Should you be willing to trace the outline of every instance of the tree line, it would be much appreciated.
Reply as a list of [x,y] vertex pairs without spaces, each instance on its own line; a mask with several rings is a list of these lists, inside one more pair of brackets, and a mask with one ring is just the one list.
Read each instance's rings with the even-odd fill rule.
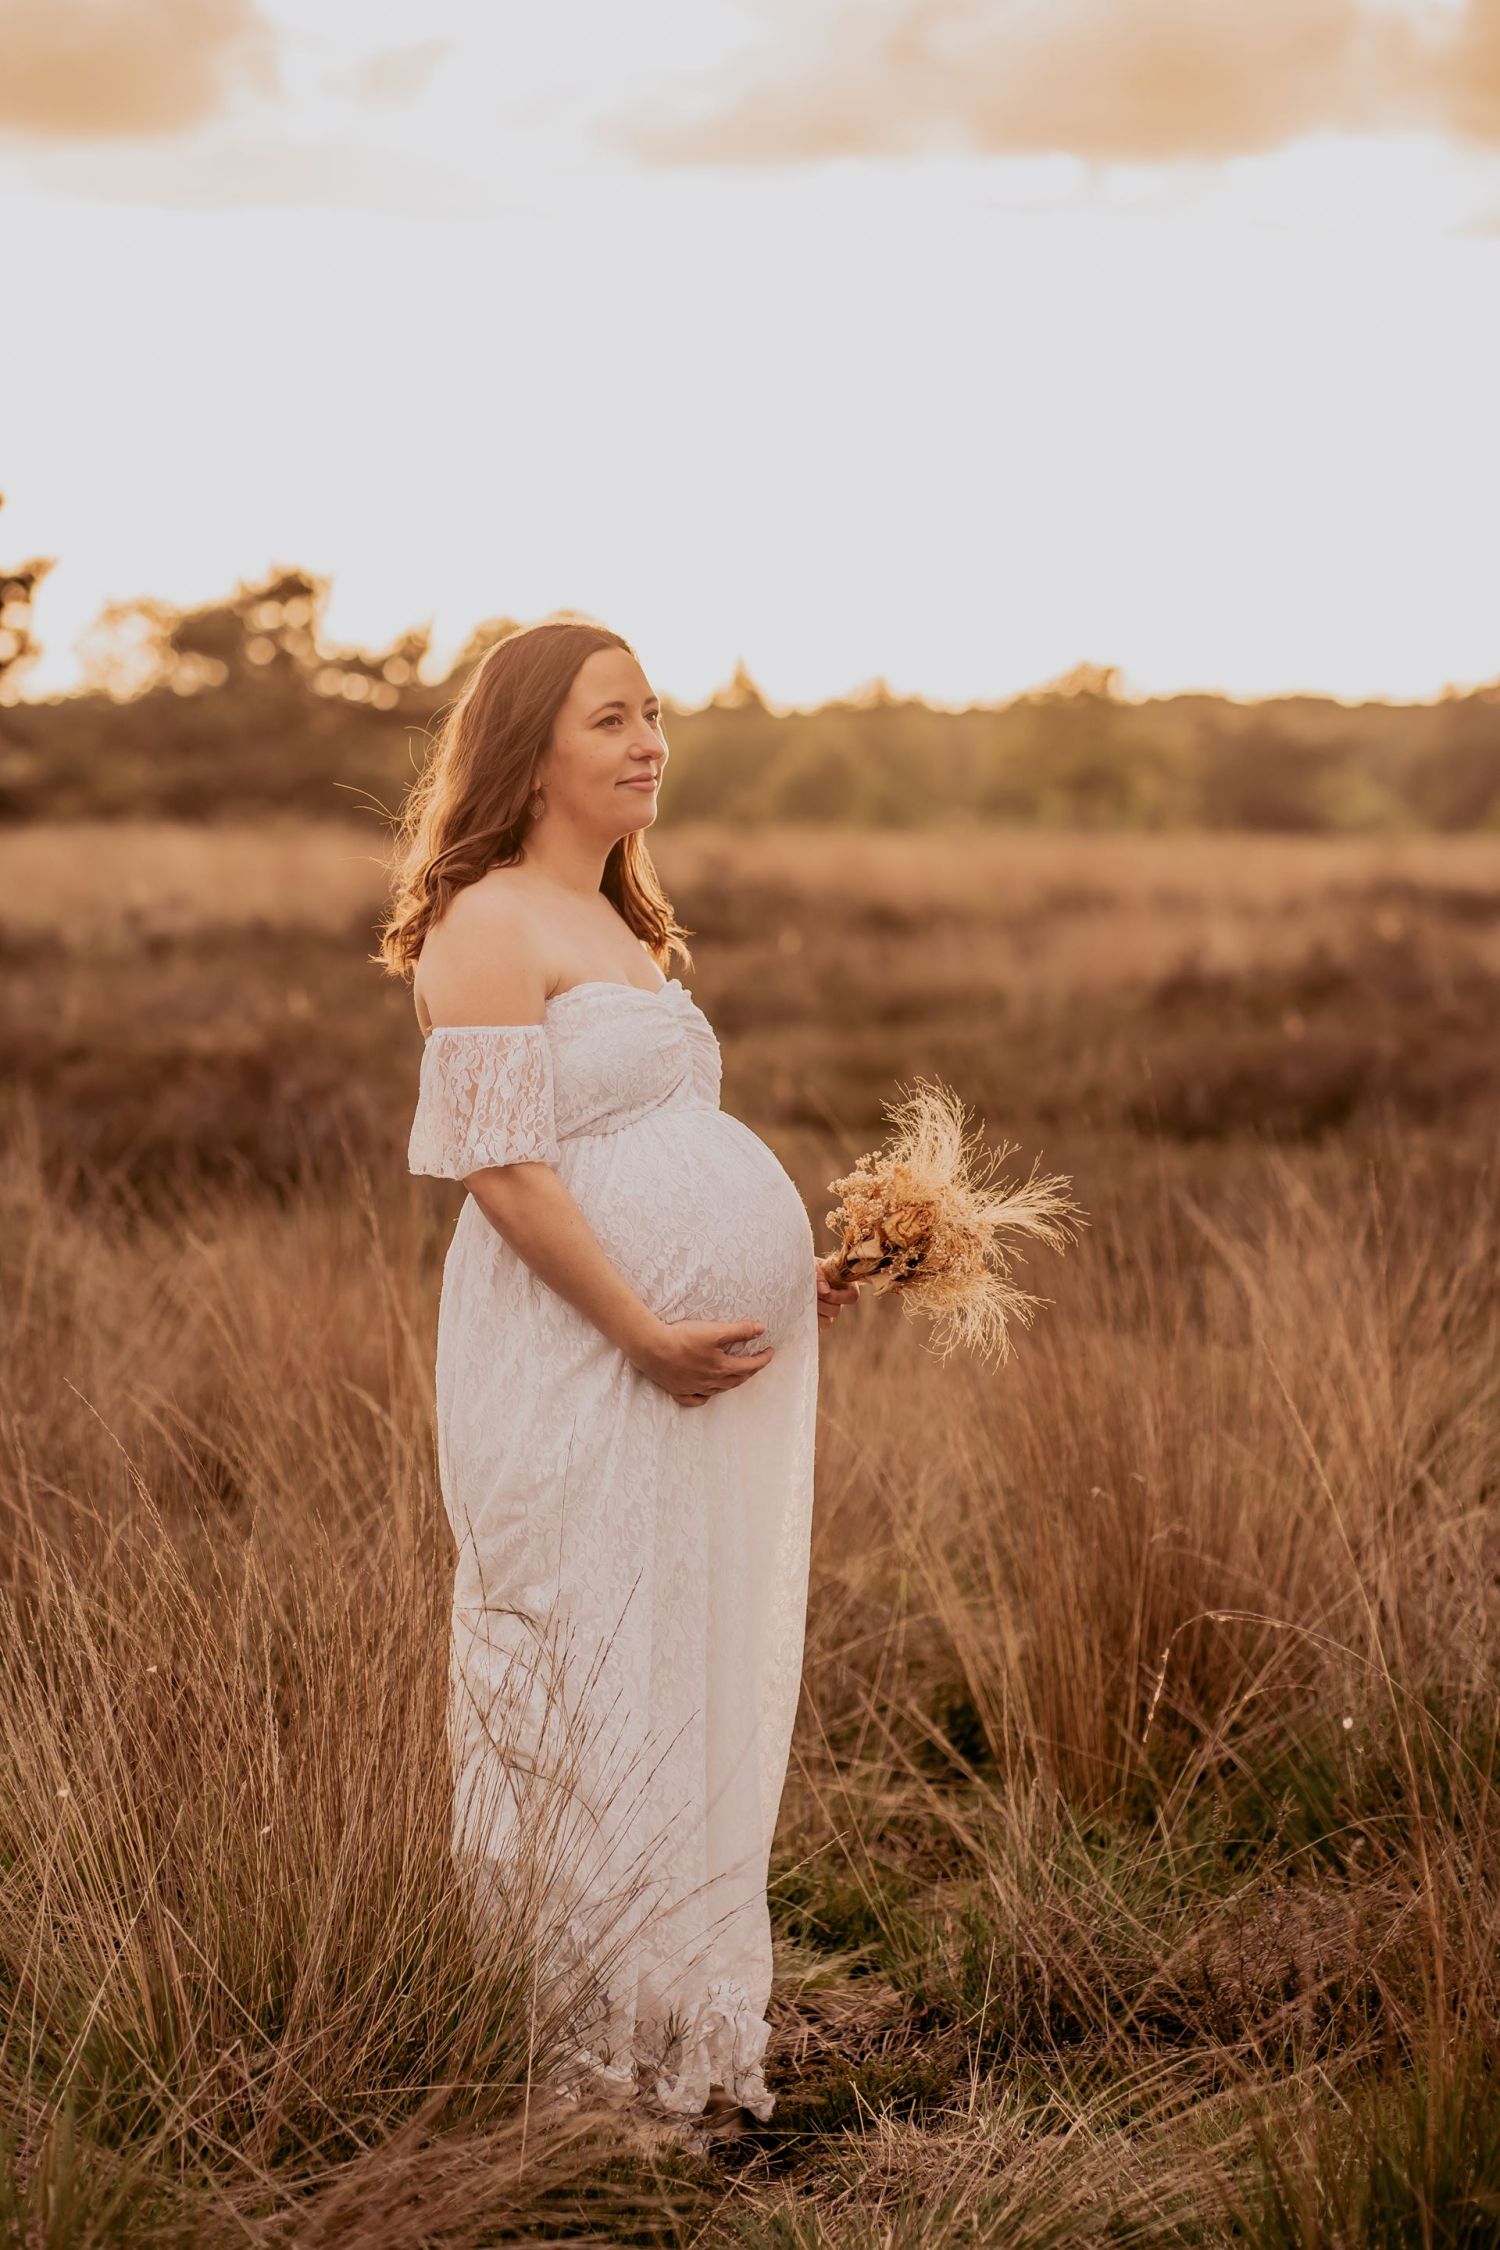
[[[1111,668],[1087,665],[1026,695],[950,713],[891,693],[883,682],[810,711],[774,712],[743,666],[704,707],[663,706],[670,755],[660,802],[663,818],[927,827],[962,821],[1100,829],[1238,828],[1292,832],[1500,828],[1500,682],[1421,704],[1346,703],[1309,694],[1242,703],[1207,693],[1129,700]],[[82,642],[83,686],[69,695],[26,701],[19,686],[37,649],[31,611],[45,560],[0,571],[0,820],[138,815],[219,820],[272,809],[324,817],[398,806],[441,716],[487,649],[517,626],[503,617],[478,625],[442,679],[424,678],[430,635],[418,628],[376,652],[332,645],[321,628],[330,582],[301,571],[283,570],[191,610],[147,600],[111,604]]]

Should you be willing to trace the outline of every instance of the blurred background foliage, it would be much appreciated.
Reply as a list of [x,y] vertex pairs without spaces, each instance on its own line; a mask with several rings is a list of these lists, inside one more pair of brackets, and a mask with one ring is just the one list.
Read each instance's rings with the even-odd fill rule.
[[[892,694],[884,680],[812,710],[773,711],[743,665],[709,703],[694,710],[664,699],[670,755],[659,808],[666,821],[808,822],[908,830],[963,821],[1076,830],[1250,829],[1278,833],[1500,830],[1500,681],[1424,704],[1360,703],[1302,694],[1244,704],[1208,692],[1134,701],[1123,694],[1117,670],[1091,664],[1007,702],[952,711]],[[130,815],[218,821],[271,810],[347,816],[360,802],[394,811],[425,757],[429,733],[486,649],[517,626],[505,617],[479,623],[442,678],[431,678],[430,635],[418,627],[376,651],[334,645],[322,631],[330,581],[289,568],[195,609],[142,598],[109,605],[82,641],[80,692],[24,701],[24,669],[37,652],[32,611],[47,560],[0,570],[0,821]]]

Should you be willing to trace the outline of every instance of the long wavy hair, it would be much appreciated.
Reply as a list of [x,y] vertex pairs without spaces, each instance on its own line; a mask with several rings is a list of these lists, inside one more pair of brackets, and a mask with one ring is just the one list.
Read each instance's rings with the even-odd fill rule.
[[[427,932],[442,916],[451,897],[493,867],[512,864],[520,857],[533,816],[530,807],[539,764],[580,667],[590,654],[610,647],[636,653],[622,636],[586,621],[550,620],[515,631],[489,649],[442,718],[433,752],[405,798],[397,824],[391,899],[376,956],[387,973],[410,979]],[[599,886],[665,973],[674,953],[691,968],[686,936],[661,885],[641,831],[618,838],[606,860]]]

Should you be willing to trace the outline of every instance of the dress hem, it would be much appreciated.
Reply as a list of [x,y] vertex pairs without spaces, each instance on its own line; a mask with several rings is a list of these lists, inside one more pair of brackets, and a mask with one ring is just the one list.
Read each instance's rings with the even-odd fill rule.
[[763,2123],[772,2116],[777,2098],[767,2086],[761,2066],[770,2028],[766,2017],[755,2010],[743,1980],[730,1977],[711,1978],[685,2032],[672,2043],[673,2062],[642,2053],[637,2046],[616,2054],[579,2042],[566,2055],[561,2092],[578,2102],[591,2092],[615,2107],[641,2097],[675,2118],[701,2115],[715,2086]]

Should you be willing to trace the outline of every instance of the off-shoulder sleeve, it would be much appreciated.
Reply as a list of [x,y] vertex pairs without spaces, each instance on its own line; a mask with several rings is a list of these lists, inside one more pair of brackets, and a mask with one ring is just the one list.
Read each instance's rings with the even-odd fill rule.
[[409,1141],[408,1161],[411,1172],[460,1179],[480,1169],[521,1161],[557,1162],[560,1153],[555,1128],[551,1050],[543,1025],[436,1027],[428,1035],[422,1056],[418,1099]]

